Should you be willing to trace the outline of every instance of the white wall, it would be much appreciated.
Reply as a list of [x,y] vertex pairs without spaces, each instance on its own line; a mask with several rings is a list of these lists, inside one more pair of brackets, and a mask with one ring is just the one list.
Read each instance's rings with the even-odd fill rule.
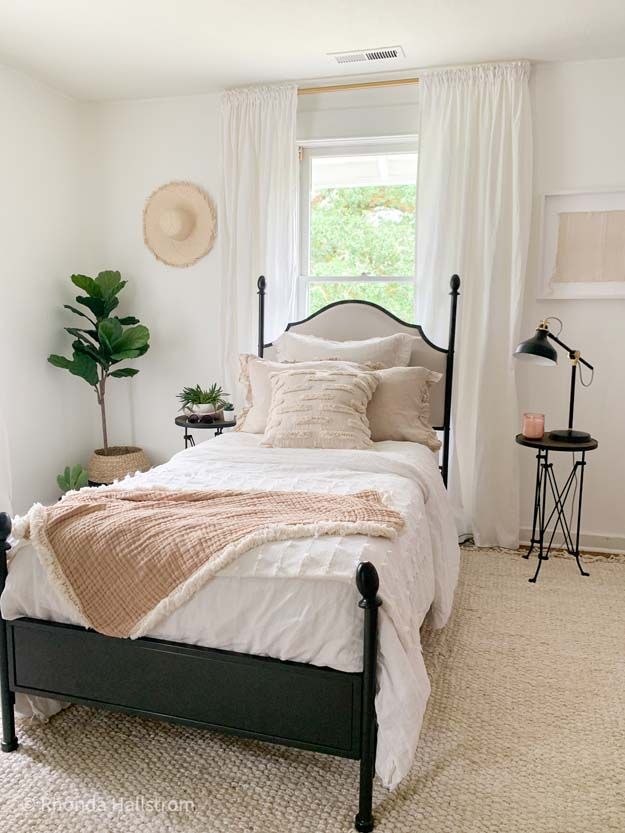
[[57,498],[56,474],[68,464],[87,461],[95,439],[95,397],[83,381],[53,367],[46,362],[48,353],[66,351],[70,339],[62,330],[71,317],[61,306],[72,298],[69,274],[91,269],[91,247],[84,220],[91,208],[91,193],[84,177],[84,141],[80,109],[77,103],[9,69],[0,66],[0,233],[2,308],[0,339],[3,373],[0,400],[8,430],[13,481],[13,510],[22,513],[34,500],[47,501]]
[[[625,131],[625,59],[591,62],[547,64],[535,66],[532,80],[535,147],[533,224],[524,315],[524,332],[531,335],[539,320],[549,315],[557,315],[564,323],[563,340],[573,348],[580,349],[596,370],[593,385],[587,389],[577,386],[575,426],[589,431],[599,439],[599,448],[587,456],[583,519],[584,542],[587,546],[625,549],[625,445],[622,432],[625,408],[625,301],[582,300],[536,301],[540,240],[539,218],[542,195],[563,190],[589,190],[608,187],[625,187],[625,154],[623,150]],[[567,427],[570,371],[566,355],[562,352],[557,368],[518,367],[521,411],[532,410],[546,413],[546,427]],[[522,522],[526,537],[531,518],[535,458],[528,449],[520,449],[523,475]]]
[[133,380],[111,380],[109,402],[110,444],[141,444],[154,462],[162,462],[182,447],[182,430],[172,424],[178,410],[176,395],[185,384],[222,382],[218,361],[220,329],[219,308],[218,236],[216,245],[210,253],[190,268],[171,268],[156,260],[143,242],[142,213],[145,202],[153,190],[171,180],[189,180],[203,187],[216,201],[219,188],[218,95],[207,95],[135,102],[116,102],[88,106],[86,118],[92,139],[92,156],[97,169],[95,183],[99,230],[99,268],[119,269],[127,282],[120,309],[141,319],[151,332],[151,350],[132,365],[141,370]]

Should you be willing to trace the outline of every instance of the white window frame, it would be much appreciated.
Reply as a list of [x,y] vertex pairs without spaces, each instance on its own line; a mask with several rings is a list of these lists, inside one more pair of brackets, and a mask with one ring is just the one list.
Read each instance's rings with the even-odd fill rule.
[[297,292],[298,318],[303,318],[309,316],[309,284],[325,282],[340,283],[384,283],[414,284],[414,277],[402,276],[310,276],[310,193],[312,165],[312,159],[321,156],[332,156],[373,155],[399,153],[418,153],[417,135],[413,136],[395,136],[345,139],[312,140],[299,142],[300,168],[299,187],[300,265]]

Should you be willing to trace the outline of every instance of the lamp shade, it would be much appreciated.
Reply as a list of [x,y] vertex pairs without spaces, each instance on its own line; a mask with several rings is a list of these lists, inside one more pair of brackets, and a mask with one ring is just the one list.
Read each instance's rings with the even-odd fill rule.
[[557,353],[554,347],[549,343],[547,335],[548,330],[538,328],[532,337],[522,342],[518,345],[514,354],[515,358],[521,360],[536,364],[549,366],[557,364]]

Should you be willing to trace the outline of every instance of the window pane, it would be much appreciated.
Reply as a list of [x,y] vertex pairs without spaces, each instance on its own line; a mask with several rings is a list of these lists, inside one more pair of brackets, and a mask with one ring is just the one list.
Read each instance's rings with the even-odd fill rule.
[[330,303],[341,300],[354,299],[371,301],[383,307],[410,324],[414,317],[414,283],[407,284],[395,282],[338,282],[311,282],[308,287],[308,307],[309,315]]
[[415,215],[417,153],[385,153],[354,156],[313,156],[310,213],[310,276],[383,276],[412,277],[414,273]]

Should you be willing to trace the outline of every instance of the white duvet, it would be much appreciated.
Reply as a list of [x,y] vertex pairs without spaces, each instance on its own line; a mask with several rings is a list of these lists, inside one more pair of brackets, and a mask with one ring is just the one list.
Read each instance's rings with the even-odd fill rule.
[[[348,493],[371,487],[381,492],[388,504],[402,513],[407,526],[395,540],[357,536],[309,538],[265,544],[246,553],[211,580],[196,595],[151,631],[153,637],[315,664],[352,672],[362,669],[362,616],[354,579],[357,562],[368,560],[376,566],[380,577],[380,619],[377,712],[379,726],[376,770],[386,787],[396,786],[411,766],[430,689],[421,651],[419,627],[430,608],[434,627],[443,627],[450,613],[458,571],[459,553],[452,514],[434,455],[425,446],[401,442],[377,442],[371,451],[260,448],[261,436],[234,432],[175,455],[168,463],[122,482],[127,489],[155,485],[183,488],[234,488]],[[6,588],[0,602],[6,620],[26,616],[73,623],[72,614],[50,583],[31,545],[19,544],[13,551]],[[17,709],[23,714],[50,714],[60,706],[50,701],[18,695]]]

